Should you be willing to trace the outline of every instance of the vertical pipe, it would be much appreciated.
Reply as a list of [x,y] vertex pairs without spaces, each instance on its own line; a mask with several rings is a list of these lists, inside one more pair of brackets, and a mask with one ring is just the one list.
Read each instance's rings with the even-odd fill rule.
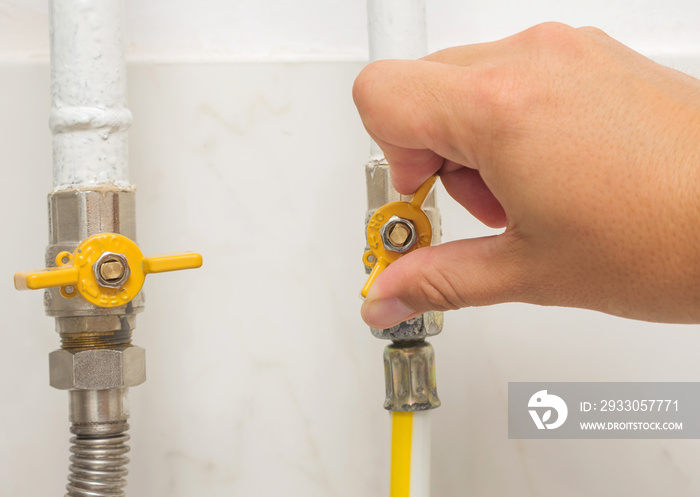
[[49,123],[53,136],[53,177],[55,190],[77,189],[110,183],[122,189],[128,188],[128,155],[127,132],[133,118],[127,106],[123,0],[49,0],[52,106]]
[[[442,313],[430,312],[387,330],[371,329],[375,337],[392,339],[393,344],[385,349],[385,374],[387,397],[384,407],[392,410],[392,440],[390,497],[427,497],[430,490],[430,419],[428,410],[440,405],[435,385],[433,349],[423,338],[439,333],[442,327]],[[414,59],[424,56],[427,51],[425,0],[368,0],[367,6],[370,55],[371,62],[382,59]],[[388,202],[410,199],[398,194],[391,184],[388,165],[380,148],[372,141],[370,148],[370,156],[366,169],[368,200],[367,221],[375,210]],[[441,236],[441,224],[434,191],[422,205],[433,226],[433,244],[439,243]]]
[[367,5],[370,61],[399,58],[408,59],[415,59],[426,55],[427,49],[427,42],[425,12],[425,0],[369,0]]
[[[425,12],[425,0],[368,0],[367,5],[369,44],[370,61],[386,59],[417,59],[427,54],[427,42]],[[380,148],[372,141],[370,149],[370,161],[378,161],[384,159]]]
[[[367,0],[369,52],[371,62],[384,59],[417,59],[427,54],[427,37],[425,7],[425,0]],[[408,199],[394,190],[389,181],[388,168],[380,167],[388,165],[379,146],[371,140],[370,155],[366,170],[368,193],[368,215],[382,205],[388,202]],[[441,235],[439,215],[437,211],[435,194],[431,193],[424,205],[424,209],[431,219],[434,234],[433,243],[439,243]]]
[[417,411],[413,413],[412,434],[412,445],[410,467],[410,479],[411,497],[430,496],[430,490],[431,447],[431,411]]
[[[49,0],[52,105],[49,124],[53,137],[53,191],[49,196],[50,242],[47,251],[47,264],[52,267],[58,252],[73,250],[85,237],[105,232],[120,233],[135,239],[134,191],[128,181],[128,152],[127,131],[133,119],[127,105],[127,88],[125,54],[124,0]],[[72,456],[66,497],[123,497],[125,493],[129,446],[127,396],[128,388],[145,381],[145,357],[130,344],[135,314],[143,309],[143,294],[126,306],[106,309],[97,307],[81,299],[64,299],[57,288],[51,288],[44,294],[47,314],[55,316],[63,347],[50,355],[51,386],[70,390],[71,448]],[[102,359],[108,355],[117,361],[112,369],[105,368]],[[144,372],[136,381],[131,381],[129,373],[132,369]],[[75,361],[81,365],[80,376],[75,371]]]

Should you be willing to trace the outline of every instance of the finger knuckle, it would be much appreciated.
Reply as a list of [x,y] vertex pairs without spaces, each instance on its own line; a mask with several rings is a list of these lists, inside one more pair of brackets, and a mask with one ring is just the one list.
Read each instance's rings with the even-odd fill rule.
[[533,91],[529,76],[516,68],[498,67],[481,70],[475,77],[476,82],[474,86],[475,96],[479,109],[483,114],[479,121],[489,129],[505,131],[509,122],[520,122],[532,108],[530,104]]
[[549,101],[552,97],[553,86],[562,84],[591,54],[592,38],[584,32],[562,23],[548,22],[533,27],[506,41],[510,56],[506,58],[507,63],[494,64],[479,68],[475,76],[478,97],[485,115],[490,118],[492,129],[508,131],[508,123],[518,125],[531,114],[537,111],[540,105]]
[[352,92],[353,99],[358,106],[367,100],[372,94],[377,82],[385,78],[389,68],[389,61],[380,60],[370,63],[363,68],[354,81]]
[[565,24],[553,22],[548,22],[536,26],[522,33],[524,42],[535,56],[549,64],[557,60],[572,62],[579,60],[589,52],[592,41],[591,33],[604,33],[596,28],[589,27],[581,28],[574,28]]
[[381,68],[372,63],[364,67],[357,76],[353,84],[352,93],[353,100],[361,113],[365,106],[368,98],[371,95],[372,89],[375,83]]
[[585,26],[578,28],[578,31],[583,34],[596,37],[609,38],[609,36],[606,32],[599,28],[592,26]]
[[555,46],[560,43],[565,42],[576,36],[577,30],[566,24],[558,22],[546,22],[534,26],[522,33],[523,37],[532,44],[543,46]]

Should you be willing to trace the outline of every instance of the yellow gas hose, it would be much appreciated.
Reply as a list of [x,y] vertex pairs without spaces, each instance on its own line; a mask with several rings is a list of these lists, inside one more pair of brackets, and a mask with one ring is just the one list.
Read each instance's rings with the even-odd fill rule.
[[410,493],[411,454],[413,423],[413,412],[392,412],[392,437],[391,460],[390,491],[390,497],[409,497]]

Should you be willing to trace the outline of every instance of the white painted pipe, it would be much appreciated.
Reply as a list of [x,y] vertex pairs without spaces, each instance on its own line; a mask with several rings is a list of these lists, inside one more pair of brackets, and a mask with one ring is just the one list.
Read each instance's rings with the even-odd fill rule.
[[49,0],[50,28],[52,109],[49,122],[53,137],[53,177],[55,190],[90,188],[99,185],[129,189],[127,130],[133,119],[127,107],[127,96],[124,31],[124,0]]
[[410,497],[428,497],[430,493],[431,445],[431,411],[420,411],[413,414],[413,424],[412,443],[410,467]]
[[[427,54],[427,44],[425,6],[425,0],[367,0],[367,7],[370,61],[385,59],[417,59]],[[383,155],[380,148],[372,141],[370,149],[370,162],[383,160]]]
[[367,5],[369,44],[371,61],[383,59],[415,59],[426,55],[427,49],[426,23],[425,16],[425,0],[368,0]]
[[[427,54],[427,46],[425,0],[368,0],[367,5],[370,61],[385,59],[417,59]],[[404,439],[392,441],[392,495],[406,495],[412,497],[428,497],[430,493],[431,436],[430,411],[412,413],[410,434],[394,429],[394,435]],[[369,168],[387,164],[380,149],[372,140],[370,150]],[[402,470],[400,466],[405,460],[409,458],[410,469],[407,476]],[[408,476],[408,485],[400,480]],[[401,413],[402,419],[406,419],[405,413]]]

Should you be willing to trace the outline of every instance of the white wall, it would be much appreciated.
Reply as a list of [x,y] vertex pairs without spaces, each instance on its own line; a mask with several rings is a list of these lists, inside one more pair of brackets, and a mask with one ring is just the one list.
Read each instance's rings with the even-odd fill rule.
[[[383,409],[382,343],[372,338],[359,316],[365,198],[362,166],[369,144],[350,99],[351,85],[365,58],[364,1],[127,1],[130,38],[131,178],[138,186],[139,241],[145,253],[190,249],[203,252],[206,266],[196,272],[156,275],[146,283],[147,309],[139,318],[134,341],[147,349],[149,381],[131,391],[132,455],[129,496],[387,496],[388,468],[388,418]],[[505,392],[509,381],[698,381],[700,334],[696,326],[665,326],[622,320],[587,311],[505,305],[448,313],[445,332],[434,340],[442,407],[434,412],[433,484],[434,496],[697,496],[700,492],[700,451],[697,441],[508,441]],[[47,230],[45,197],[51,186],[46,7],[43,0],[0,0],[0,147],[6,188],[0,200],[4,258],[0,258],[1,327],[5,346],[0,349],[0,495],[33,497],[61,494],[68,464],[67,394],[48,388],[47,354],[58,346],[52,320],[42,315],[41,293],[17,293],[10,284],[13,272],[42,265]],[[473,2],[437,0],[428,3],[430,47],[497,38],[544,20],[597,25],[642,51],[700,74],[699,8],[691,1],[643,2]],[[484,231],[443,194],[445,239],[479,235]]]
[[[184,0],[126,0],[129,59],[142,61],[263,60],[366,60],[365,0],[262,0],[252,1],[199,0],[195,2]],[[669,0],[664,2],[647,0],[589,0],[585,2],[569,0],[492,0],[485,2],[454,0],[427,0],[429,47],[434,50],[458,44],[487,41],[506,36],[540,22],[554,20],[576,25],[594,25],[609,32],[613,36],[643,52],[657,54],[697,54],[700,49],[700,38],[697,34],[700,4],[689,0]],[[0,0],[0,60],[43,60],[48,59],[47,0]]]

